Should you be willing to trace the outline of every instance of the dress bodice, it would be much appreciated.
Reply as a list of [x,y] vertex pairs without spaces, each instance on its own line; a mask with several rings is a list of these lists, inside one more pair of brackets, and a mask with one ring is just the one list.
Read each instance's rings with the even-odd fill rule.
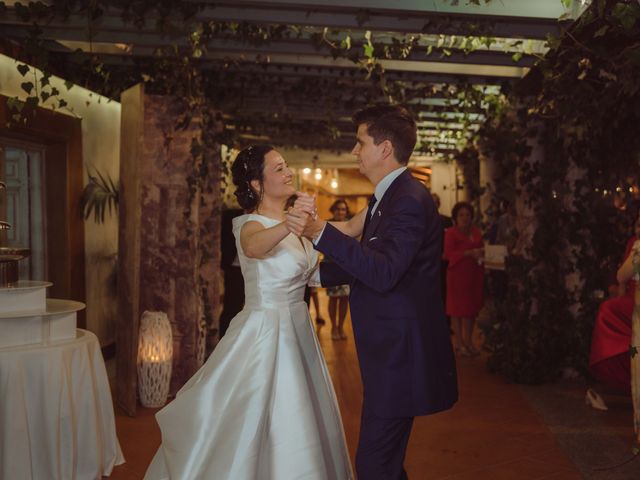
[[245,255],[240,242],[240,232],[243,225],[248,221],[256,221],[267,228],[277,225],[280,221],[257,214],[246,214],[233,219],[233,232],[235,236],[237,249],[245,286],[245,308],[277,307],[303,301],[305,287],[318,262],[318,254],[309,240],[290,234],[286,237],[263,258],[250,258]]

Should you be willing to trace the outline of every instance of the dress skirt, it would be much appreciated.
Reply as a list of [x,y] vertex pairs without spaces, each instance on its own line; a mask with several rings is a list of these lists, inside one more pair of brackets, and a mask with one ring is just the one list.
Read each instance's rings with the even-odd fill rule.
[[233,319],[227,332],[203,367],[185,384],[174,401],[156,414],[162,434],[162,443],[146,474],[145,479],[290,480],[297,479],[320,480],[353,478],[334,390],[305,303],[299,302],[288,305],[246,308]]

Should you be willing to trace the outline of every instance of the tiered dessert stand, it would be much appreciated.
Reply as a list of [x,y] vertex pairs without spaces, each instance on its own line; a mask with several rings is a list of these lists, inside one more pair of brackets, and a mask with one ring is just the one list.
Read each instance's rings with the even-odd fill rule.
[[11,347],[33,344],[47,344],[51,342],[76,338],[77,312],[85,308],[83,303],[70,300],[46,299],[46,289],[53,283],[41,281],[18,281],[6,286],[0,286],[0,348]]
[[17,262],[29,254],[29,249],[23,248],[0,247],[0,333],[0,348],[34,344],[44,344],[58,340],[72,339],[76,337],[77,312],[85,308],[84,303],[68,300],[46,299],[46,289],[53,283],[41,281],[19,281]]
[[0,479],[44,478],[54,480],[90,480],[110,475],[114,466],[125,462],[116,435],[113,407],[107,375],[98,339],[92,332],[76,328],[78,312],[86,307],[82,302],[46,298],[46,289],[53,284],[43,281],[18,281],[17,261],[29,254],[28,249],[0,247]]

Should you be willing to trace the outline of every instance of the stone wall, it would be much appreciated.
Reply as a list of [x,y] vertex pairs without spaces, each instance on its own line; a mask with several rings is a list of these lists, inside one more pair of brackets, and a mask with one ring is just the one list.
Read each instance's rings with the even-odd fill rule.
[[[137,274],[131,270],[131,265],[123,266],[122,273],[129,269],[135,284],[123,281],[121,295],[122,313],[127,314],[128,302],[139,305],[129,311],[133,323],[131,335],[136,338],[139,318],[146,309],[166,312],[172,324],[174,339],[174,355],[171,394],[175,393],[195,372],[205,360],[206,337],[213,334],[218,316],[219,277],[220,151],[205,152],[204,160],[194,159],[191,154],[192,142],[200,139],[199,121],[194,121],[191,127],[185,130],[173,131],[179,115],[179,104],[174,98],[142,94],[140,98],[141,134],[132,133],[141,137],[134,152],[121,162],[136,162],[121,170],[121,182],[125,191],[129,182],[137,183],[136,193],[131,192],[123,197],[122,213],[129,213],[121,232],[120,257],[124,261],[139,265]],[[199,161],[206,161],[208,174],[201,183],[196,181],[196,175],[203,170]],[[127,238],[126,229],[137,228],[137,239]]]

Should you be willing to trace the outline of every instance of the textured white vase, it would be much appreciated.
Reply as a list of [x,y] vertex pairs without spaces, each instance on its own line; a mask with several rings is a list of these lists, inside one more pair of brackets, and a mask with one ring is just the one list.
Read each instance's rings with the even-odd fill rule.
[[171,326],[167,316],[164,312],[146,311],[142,315],[139,335],[137,368],[138,376],[139,395],[141,404],[146,407],[159,407],[165,405],[169,390],[171,376],[173,347]]

